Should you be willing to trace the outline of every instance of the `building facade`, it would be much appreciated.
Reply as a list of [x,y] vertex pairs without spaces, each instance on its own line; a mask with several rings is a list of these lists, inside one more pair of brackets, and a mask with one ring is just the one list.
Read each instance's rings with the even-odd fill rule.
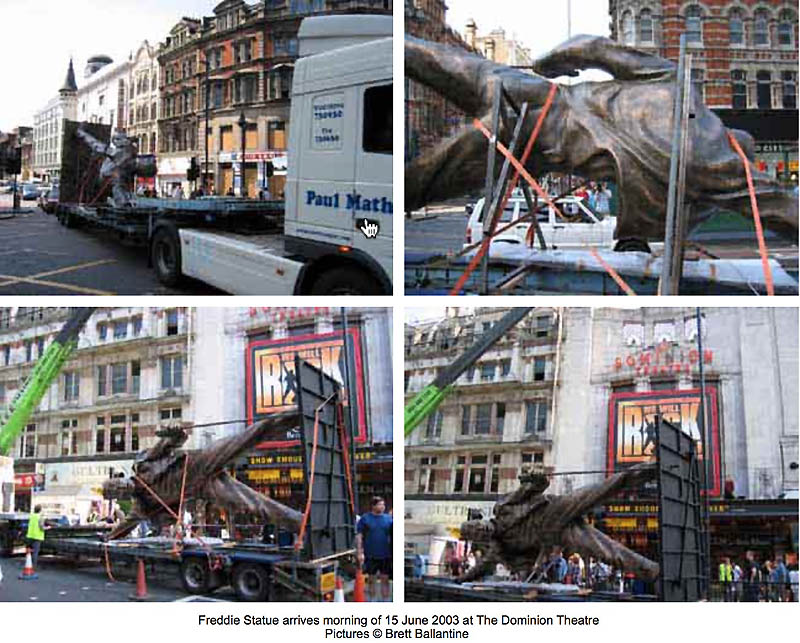
[[[387,0],[310,0],[306,1],[270,0],[251,5],[241,0],[225,0],[214,8],[213,15],[199,20],[185,18],[173,28],[157,54],[161,68],[161,112],[159,116],[159,175],[162,186],[190,188],[186,176],[192,157],[196,157],[202,172],[207,171],[209,184],[217,194],[236,193],[255,197],[267,186],[274,197],[282,197],[286,170],[269,170],[270,165],[285,168],[293,66],[298,54],[297,32],[302,18],[313,15],[360,12],[391,14],[392,2]],[[205,139],[206,86],[208,90],[209,119],[208,146],[209,166],[205,167]],[[244,138],[244,182],[240,177]],[[244,132],[239,122],[244,117]]]
[[[470,508],[479,508],[488,516],[499,495],[516,488],[518,474],[535,465],[553,474],[550,492],[565,493],[650,457],[653,446],[647,424],[658,409],[699,440],[700,362],[703,366],[707,406],[709,485],[712,502],[712,551],[741,555],[745,540],[736,536],[737,529],[768,554],[797,552],[797,501],[798,477],[798,316],[795,308],[707,308],[702,310],[702,351],[697,344],[697,310],[688,308],[604,309],[536,309],[460,378],[438,413],[406,441],[405,483],[407,519],[414,523],[441,524],[455,534]],[[466,329],[476,333],[503,314],[501,310],[478,309],[472,314],[406,327],[406,394],[408,399],[434,378],[436,369],[449,363],[471,343],[457,340]],[[604,529],[623,542],[654,557],[657,549],[654,501],[645,492],[638,500],[604,506]]]
[[[155,155],[157,151],[158,129],[157,124],[159,104],[159,88],[158,84],[159,72],[156,50],[146,39],[134,55],[131,63],[129,76],[127,80],[128,93],[127,116],[127,135],[137,142],[139,154]],[[139,178],[140,185],[150,188],[155,188],[155,179]]]
[[797,120],[798,22],[797,3],[787,0],[609,0],[611,38],[677,62],[680,35],[686,33],[687,52],[692,54],[692,83],[707,105],[719,115],[727,126],[746,130],[756,139],[757,167],[787,181],[797,174]]
[[529,49],[516,39],[507,37],[504,29],[496,28],[484,35],[478,35],[478,27],[474,20],[470,19],[465,26],[464,37],[467,46],[481,52],[484,57],[495,62],[511,66],[523,67],[532,65],[533,60]]
[[[376,493],[392,498],[392,395],[391,308],[347,309],[348,350],[345,357],[341,309],[155,308],[97,308],[82,332],[75,353],[64,366],[15,444],[15,504],[20,511],[28,509],[32,502],[42,504],[47,513],[64,514],[74,510],[85,519],[92,502],[100,501],[100,488],[109,471],[129,473],[136,453],[155,444],[159,427],[177,425],[192,429],[186,448],[203,448],[215,440],[242,430],[252,421],[291,406],[294,356],[298,353],[342,382],[349,368],[354,392],[356,483],[365,503]],[[0,310],[0,407],[9,403],[70,314],[68,308],[4,308]],[[303,477],[297,478],[299,448],[283,439],[277,444],[264,444],[235,463],[243,479],[259,490],[301,506]],[[278,370],[255,373],[260,364],[281,363]]]
[[82,122],[106,124],[111,126],[111,135],[115,131],[127,132],[127,109],[129,94],[128,84],[132,65],[131,58],[115,64],[109,56],[99,55],[90,58],[87,62],[82,81],[78,90],[78,104],[77,119]]
[[[409,161],[460,129],[466,123],[466,117],[462,112],[436,92],[406,77],[404,82],[405,96],[405,160]],[[473,50],[458,33],[446,24],[446,3],[442,0],[406,0],[404,17],[405,33],[425,40],[445,43],[449,45]]]
[[70,60],[65,81],[57,95],[48,102],[45,107],[34,114],[33,137],[33,175],[46,181],[58,181],[61,169],[63,123],[64,119],[77,120],[77,87],[72,60]]

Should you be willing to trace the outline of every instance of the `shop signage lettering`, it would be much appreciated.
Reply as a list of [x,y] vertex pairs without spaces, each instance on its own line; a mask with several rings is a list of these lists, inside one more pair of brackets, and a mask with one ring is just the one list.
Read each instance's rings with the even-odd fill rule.
[[37,487],[42,487],[44,480],[42,474],[28,473],[22,474],[14,474],[14,484],[17,489],[31,489]]
[[[699,368],[700,354],[698,350],[694,349],[685,350],[681,349],[673,349],[669,344],[662,344],[655,348],[642,351],[638,353],[631,353],[624,356],[617,356],[614,361],[614,370],[621,371],[626,369],[634,371],[638,375],[652,375],[689,373]],[[713,364],[713,351],[708,349],[703,351],[703,364],[708,365]]]
[[249,464],[254,465],[297,464],[302,463],[302,457],[299,455],[283,455],[275,456],[267,455],[265,456],[251,456],[249,459]]

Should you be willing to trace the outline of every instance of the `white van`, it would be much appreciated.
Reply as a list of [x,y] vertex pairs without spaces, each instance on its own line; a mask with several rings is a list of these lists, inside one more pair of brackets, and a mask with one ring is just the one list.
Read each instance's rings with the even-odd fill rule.
[[[562,219],[549,205],[543,204],[537,213],[537,220],[548,248],[552,249],[583,246],[604,247],[612,247],[614,243],[614,233],[616,225],[616,216],[602,215],[593,210],[583,198],[572,196],[559,198],[555,203],[568,220]],[[501,233],[492,240],[492,244],[532,245],[533,249],[539,246],[530,222],[522,222]],[[464,247],[480,242],[483,238],[483,230],[484,198],[480,198],[475,205],[468,219]],[[528,214],[527,204],[520,191],[516,190],[508,201],[498,224],[498,229]]]

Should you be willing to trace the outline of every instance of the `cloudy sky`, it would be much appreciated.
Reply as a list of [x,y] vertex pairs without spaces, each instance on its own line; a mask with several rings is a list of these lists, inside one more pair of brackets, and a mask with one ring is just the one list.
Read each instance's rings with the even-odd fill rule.
[[0,78],[3,99],[0,103],[0,131],[8,131],[19,125],[33,126],[33,113],[40,109],[55,95],[65,79],[69,58],[73,56],[77,82],[80,87],[86,60],[94,54],[107,54],[117,62],[125,60],[146,39],[152,44],[163,41],[172,27],[184,16],[198,17],[212,15],[212,9],[222,0],[0,0],[0,58],[3,62]]

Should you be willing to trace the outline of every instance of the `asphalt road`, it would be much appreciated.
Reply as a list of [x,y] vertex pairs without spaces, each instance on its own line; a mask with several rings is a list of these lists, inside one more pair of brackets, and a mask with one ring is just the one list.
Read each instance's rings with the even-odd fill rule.
[[[143,248],[126,246],[113,235],[105,231],[68,229],[60,225],[56,218],[36,208],[32,213],[16,215],[12,218],[0,218],[0,295],[150,295],[217,295],[225,293],[198,281],[190,280],[176,289],[163,286],[148,266],[146,252]],[[0,208],[11,207],[11,195],[2,194],[0,198]],[[32,208],[35,202],[27,201],[21,203],[23,208]]]
[[[109,579],[102,564],[92,561],[79,562],[51,556],[40,556],[37,572],[39,579],[23,581],[18,578],[24,563],[24,557],[19,555],[12,558],[0,559],[0,565],[3,571],[3,579],[0,583],[0,602],[127,602],[136,589],[135,567],[114,563],[111,570],[114,581]],[[186,594],[178,580],[177,566],[156,569],[146,568],[147,589],[150,600],[163,602],[180,601],[234,601],[235,596],[230,588],[222,588],[214,593],[212,597],[193,597]]]

